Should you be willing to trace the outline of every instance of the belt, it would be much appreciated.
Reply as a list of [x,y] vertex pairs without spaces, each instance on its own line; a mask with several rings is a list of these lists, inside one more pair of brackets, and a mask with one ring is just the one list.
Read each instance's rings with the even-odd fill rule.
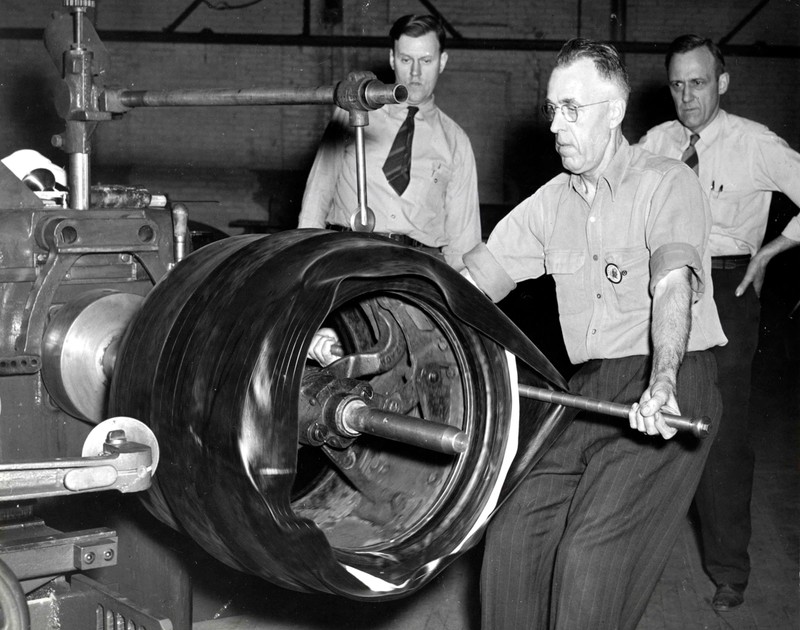
[[[442,248],[435,248],[427,245],[408,236],[409,235],[402,234],[379,232],[370,232],[370,233],[390,239],[410,247],[421,248],[432,250],[439,250]],[[326,229],[335,231],[348,232],[352,231],[350,227],[337,224],[326,224]]]
[[750,255],[732,255],[728,256],[716,256],[712,257],[711,262],[712,269],[723,270],[730,270],[742,267],[746,267],[749,264],[751,257]]

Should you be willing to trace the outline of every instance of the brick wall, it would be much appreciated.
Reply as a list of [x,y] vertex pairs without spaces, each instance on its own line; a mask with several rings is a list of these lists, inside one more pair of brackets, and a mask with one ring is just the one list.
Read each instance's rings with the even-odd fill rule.
[[[298,207],[303,181],[331,109],[325,105],[226,108],[139,108],[119,120],[100,124],[94,138],[93,165],[122,177],[139,177],[135,183],[167,188],[174,182],[178,196],[211,195],[221,202],[212,209],[190,208],[221,227],[240,217],[291,223]],[[469,134],[476,149],[482,203],[514,204],[559,170],[550,132],[537,114],[556,52],[452,49],[436,100]],[[223,87],[310,87],[333,84],[354,69],[374,70],[388,82],[388,49],[143,43],[104,40],[111,56],[109,85],[139,89]],[[686,0],[631,0],[619,2],[625,13],[611,15],[611,1],[579,0],[552,2],[517,0],[492,5],[481,0],[436,0],[436,7],[465,38],[563,40],[576,35],[606,39],[621,28],[627,41],[667,42],[681,33],[694,31],[718,39],[729,33],[752,8],[752,0],[710,0],[700,4]],[[19,148],[36,148],[62,164],[65,156],[49,146],[50,136],[63,128],[51,102],[58,76],[40,40],[0,38],[0,150],[4,155]],[[799,59],[728,56],[732,85],[723,105],[728,110],[763,122],[800,149]],[[304,29],[302,0],[266,0],[241,11],[215,11],[203,3],[178,28],[178,32],[197,32],[299,35]],[[383,2],[342,1],[340,16],[322,10],[336,3],[311,0],[308,23],[311,34],[383,37],[395,16],[424,10],[417,0],[390,0]],[[626,54],[634,89],[624,131],[633,142],[653,124],[672,116],[671,102],[665,88],[662,54]],[[184,0],[99,0],[93,18],[100,33],[121,30],[158,32],[171,25],[190,3]],[[733,37],[732,44],[768,43],[799,46],[800,6],[793,0],[774,0]],[[56,0],[4,0],[0,28],[45,28],[50,13],[61,6]],[[192,191],[192,178],[202,182],[201,191]]]

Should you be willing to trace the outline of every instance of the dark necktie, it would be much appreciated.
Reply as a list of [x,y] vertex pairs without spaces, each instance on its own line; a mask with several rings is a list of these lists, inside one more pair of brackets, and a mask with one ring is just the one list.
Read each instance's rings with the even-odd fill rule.
[[700,137],[697,133],[693,133],[690,138],[690,144],[683,153],[681,157],[681,160],[694,170],[695,174],[699,174],[699,160],[695,145]]
[[384,165],[383,170],[389,183],[399,195],[403,194],[410,181],[411,152],[414,130],[414,117],[419,108],[410,106],[405,120],[399,129]]

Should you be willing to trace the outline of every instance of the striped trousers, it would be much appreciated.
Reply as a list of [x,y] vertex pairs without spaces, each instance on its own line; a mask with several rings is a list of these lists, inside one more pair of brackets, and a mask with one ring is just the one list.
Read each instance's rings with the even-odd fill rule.
[[[708,415],[713,423],[711,436],[703,440],[681,433],[669,440],[632,430],[625,419],[579,415],[515,490],[493,518],[487,531],[481,579],[482,630],[564,629],[577,630],[634,630],[661,574],[694,495],[722,410],[716,382],[716,364],[711,351],[687,353],[678,375],[677,398],[682,416]],[[637,356],[619,359],[589,361],[569,380],[572,393],[627,404],[637,401],[649,382],[650,358]]]

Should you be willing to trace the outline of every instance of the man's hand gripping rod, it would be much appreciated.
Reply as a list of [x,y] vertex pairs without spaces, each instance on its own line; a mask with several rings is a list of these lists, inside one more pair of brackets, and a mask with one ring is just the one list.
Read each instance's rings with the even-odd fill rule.
[[[631,405],[603,401],[549,390],[519,383],[518,387],[520,396],[545,402],[549,402],[593,412],[624,418],[628,417]],[[697,418],[689,418],[662,413],[666,425],[681,431],[688,431],[700,438],[704,438],[709,435],[711,426],[709,418],[705,417]]]

